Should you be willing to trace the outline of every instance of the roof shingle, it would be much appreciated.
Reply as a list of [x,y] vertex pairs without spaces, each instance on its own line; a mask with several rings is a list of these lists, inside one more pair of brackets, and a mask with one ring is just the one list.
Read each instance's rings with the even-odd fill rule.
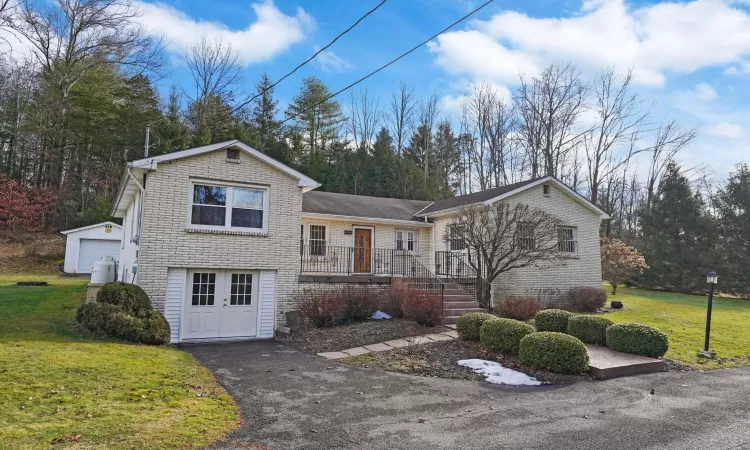
[[432,203],[428,201],[397,199],[315,191],[311,191],[303,194],[302,213],[310,213],[396,220],[422,221],[414,215]]

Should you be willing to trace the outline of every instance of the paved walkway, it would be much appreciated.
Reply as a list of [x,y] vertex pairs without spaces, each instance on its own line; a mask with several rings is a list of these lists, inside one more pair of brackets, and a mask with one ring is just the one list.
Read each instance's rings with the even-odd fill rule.
[[410,337],[357,347],[337,352],[325,352],[319,353],[316,355],[332,360],[344,358],[351,356],[357,356],[373,352],[385,351],[403,347],[441,341],[449,341],[457,338],[459,336],[455,330],[446,332]]
[[750,368],[651,374],[604,381],[585,381],[570,386],[506,387],[481,382],[418,377],[344,365],[291,349],[273,341],[186,346],[182,347],[210,369],[242,409],[242,425],[223,442],[216,443],[212,448],[221,449],[271,448],[278,449],[471,449],[498,448],[602,450],[665,449],[738,449],[750,447],[750,428],[746,425],[750,412]]

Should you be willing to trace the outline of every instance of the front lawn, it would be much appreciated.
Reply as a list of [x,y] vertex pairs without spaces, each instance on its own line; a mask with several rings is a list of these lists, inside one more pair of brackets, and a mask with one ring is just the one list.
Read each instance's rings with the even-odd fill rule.
[[721,298],[714,298],[711,334],[711,349],[717,352],[717,360],[708,360],[697,357],[697,352],[703,349],[704,343],[707,297],[650,291],[618,286],[617,295],[610,295],[608,300],[620,300],[625,304],[625,309],[605,315],[617,323],[630,322],[638,322],[657,327],[669,335],[669,351],[665,356],[685,363],[694,367],[705,368],[733,367],[750,364],[750,301],[741,299]]
[[237,407],[207,369],[201,366],[188,354],[168,346],[156,347],[85,338],[73,329],[75,311],[84,299],[87,280],[46,278],[50,286],[14,286],[17,280],[41,278],[0,275],[0,389],[0,448],[68,448],[199,448],[216,441],[235,428],[239,419]]

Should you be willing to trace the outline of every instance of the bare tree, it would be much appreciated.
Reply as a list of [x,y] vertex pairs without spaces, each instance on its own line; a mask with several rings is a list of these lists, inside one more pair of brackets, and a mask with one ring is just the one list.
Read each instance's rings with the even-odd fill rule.
[[[466,248],[468,255],[466,261],[479,276],[483,277],[487,284],[491,284],[500,274],[516,269],[544,264],[554,263],[560,259],[562,254],[558,249],[558,231],[560,219],[544,211],[522,203],[514,203],[499,202],[493,205],[462,208],[446,229],[444,240],[451,243],[451,248]],[[485,288],[481,297],[484,303],[489,305],[489,291]]]
[[219,97],[226,101],[234,97],[234,90],[242,81],[242,66],[239,61],[239,53],[219,37],[213,38],[202,36],[196,43],[187,48],[184,58],[188,72],[193,82],[194,94],[192,100],[199,103],[205,103],[210,97]]
[[466,116],[464,120],[470,127],[471,131],[474,136],[474,144],[470,149],[469,158],[474,168],[474,172],[469,175],[476,176],[480,190],[485,190],[490,188],[492,179],[491,174],[491,168],[487,166],[487,154],[488,152],[486,143],[489,136],[488,130],[496,101],[496,95],[489,84],[483,83],[474,87],[471,96],[465,100],[463,107],[463,112]]
[[433,93],[427,100],[420,105],[419,115],[420,127],[424,127],[425,131],[423,134],[424,158],[424,178],[426,183],[429,176],[430,145],[432,138],[432,133],[439,111],[439,101],[437,94]]
[[697,137],[697,130],[694,129],[682,130],[674,120],[659,126],[655,133],[655,141],[652,147],[652,156],[649,167],[646,183],[646,208],[650,209],[660,180],[662,175],[669,164],[674,161],[676,156],[682,148],[686,146]]
[[494,186],[506,185],[513,180],[516,170],[516,140],[513,136],[517,126],[517,116],[514,109],[505,104],[499,97],[496,92],[486,129],[489,159],[488,164]]
[[532,78],[530,83],[522,76],[515,97],[515,103],[521,119],[519,130],[520,138],[530,164],[530,174],[533,178],[543,175],[559,176],[571,153],[581,142],[586,130],[576,130],[579,117],[586,107],[585,103],[589,90],[580,78],[580,73],[576,67],[571,64],[552,64],[542,72],[539,78]]
[[636,147],[642,128],[646,123],[650,113],[650,108],[644,108],[643,103],[638,94],[629,92],[629,87],[632,80],[632,69],[620,79],[613,68],[608,68],[600,73],[593,83],[594,105],[590,108],[596,114],[597,123],[590,133],[585,134],[584,145],[587,167],[587,175],[591,202],[596,204],[601,183],[621,169],[635,155],[649,149]]
[[352,135],[355,146],[359,149],[363,146],[366,148],[371,148],[375,135],[379,128],[382,115],[381,113],[378,99],[370,95],[367,89],[360,88],[356,94],[352,91],[350,94],[350,101],[351,109],[349,129]]
[[414,87],[402,83],[398,91],[392,94],[390,109],[388,119],[396,148],[396,153],[401,155],[404,148],[407,144],[413,129],[417,105],[414,94]]

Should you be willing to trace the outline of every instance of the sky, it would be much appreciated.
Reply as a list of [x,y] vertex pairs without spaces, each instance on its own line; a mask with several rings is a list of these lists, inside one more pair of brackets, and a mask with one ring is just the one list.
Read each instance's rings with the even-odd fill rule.
[[[684,163],[712,169],[723,178],[737,162],[750,160],[750,0],[699,0],[675,2],[606,0],[563,1],[549,0],[496,0],[480,12],[416,52],[363,83],[371,94],[379,95],[382,108],[402,81],[413,86],[423,98],[435,92],[441,100],[441,114],[454,117],[459,113],[461,99],[473,83],[488,82],[507,98],[517,87],[520,74],[532,78],[552,62],[568,61],[577,65],[587,79],[610,65],[619,71],[634,70],[634,88],[647,102],[655,102],[653,117],[655,121],[675,119],[686,127],[697,127],[700,136],[682,155]],[[165,0],[161,1],[135,0],[143,13],[140,20],[148,32],[164,36],[175,69],[159,83],[165,93],[170,85],[189,82],[181,62],[180,51],[202,36],[220,36],[241,54],[247,91],[264,71],[275,81],[345,29],[381,0],[333,1],[309,0]],[[292,100],[305,76],[317,76],[335,91],[397,56],[480,5],[485,0],[390,0],[322,55],[278,86],[276,92],[283,108]]]

